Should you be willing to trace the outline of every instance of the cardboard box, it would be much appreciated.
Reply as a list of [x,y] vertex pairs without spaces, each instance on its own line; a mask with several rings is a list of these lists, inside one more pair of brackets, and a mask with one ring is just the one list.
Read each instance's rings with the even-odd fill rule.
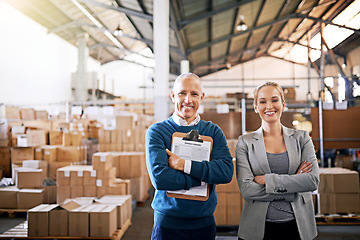
[[97,171],[97,179],[101,179],[102,181],[102,186],[108,186],[114,183],[116,178],[116,169],[117,168],[113,167],[108,170],[101,171]]
[[[96,186],[96,182],[97,174],[96,170],[86,170],[88,171],[84,171],[84,186]],[[90,167],[92,167],[91,165]]]
[[57,158],[57,146],[42,146],[43,158],[43,160],[47,161],[49,163],[55,162]]
[[71,190],[70,186],[57,186],[57,202],[58,204],[62,203],[67,199],[71,198]]
[[226,207],[227,201],[227,193],[223,193],[219,192],[221,193],[217,193],[217,205],[214,213],[215,221],[217,226],[225,225],[227,224],[226,220],[227,220],[226,214],[227,216],[227,205]]
[[57,181],[57,186],[70,186],[70,173],[72,166],[64,166],[66,167],[59,168],[57,169],[57,173],[56,177]]
[[117,229],[122,229],[126,221],[132,217],[132,196],[130,195],[107,195],[95,201],[102,204],[111,204],[116,205],[117,209]]
[[115,165],[117,169],[117,172],[116,177],[124,179],[135,178],[140,177],[146,172],[145,153],[143,152],[122,152],[120,153],[114,153],[114,157]]
[[217,193],[221,192],[234,193],[238,193],[240,192],[237,179],[236,176],[236,162],[234,158],[233,160],[234,170],[232,179],[230,183],[224,184],[220,184],[216,185],[216,191]]
[[46,120],[50,117],[48,117],[48,112],[44,110],[42,111],[35,111],[35,118],[37,119]]
[[117,228],[117,224],[116,205],[107,205],[99,204],[96,207],[90,210],[90,237],[110,237],[114,233]]
[[33,109],[20,109],[20,111],[21,119],[34,120],[35,120],[35,110]]
[[35,207],[29,210],[28,211],[28,237],[45,237],[49,236],[49,211],[57,206],[56,204],[51,205],[47,204],[42,204],[40,205]]
[[49,172],[48,174],[49,178],[55,181],[57,180],[57,169],[67,166],[71,165],[73,163],[71,162],[53,162],[49,163]]
[[233,225],[238,226],[240,222],[240,218],[242,210],[242,198],[240,192],[236,193],[227,193],[227,200],[226,207],[227,205],[226,224],[229,225]]
[[97,188],[94,184],[94,186],[90,186],[84,185],[86,186],[83,186],[84,191],[83,194],[84,197],[97,197]]
[[84,187],[82,186],[70,186],[70,197],[72,198],[83,197],[84,195]]
[[71,170],[70,173],[70,186],[83,186],[84,182],[84,171],[80,168],[78,168],[83,166],[76,166],[76,168]]
[[89,217],[89,213],[92,209],[96,207],[96,205],[85,205],[77,208],[73,209],[69,212],[69,236],[72,237],[89,237],[89,222],[90,218]]
[[51,185],[49,186],[43,186],[44,192],[44,203],[49,204],[56,204],[57,198],[57,189],[56,185]]
[[35,147],[34,150],[34,160],[43,160],[43,152],[41,147]]
[[133,116],[116,116],[116,129],[126,130],[129,129],[133,129],[134,127],[134,123]]
[[41,169],[43,174],[42,179],[46,179],[48,175],[48,163],[46,161],[38,160],[24,160],[22,166],[22,167],[26,168]]
[[97,171],[97,172],[102,171],[104,171],[108,170],[113,167],[113,157],[112,153],[104,152],[93,153],[92,161],[93,169]]
[[126,195],[131,194],[131,181],[128,179],[125,180],[121,179],[116,179],[114,183],[111,185],[107,187],[107,194],[112,195]]
[[359,193],[332,193],[328,194],[324,193],[320,193],[320,200],[320,208],[319,210],[321,214],[327,214],[348,213],[356,213],[360,212],[360,197]]
[[21,119],[20,115],[20,111],[19,108],[15,107],[6,106],[5,111],[5,117],[8,119]]
[[68,224],[69,218],[69,211],[70,211],[79,207],[81,206],[73,201],[69,201],[69,202],[59,205],[55,208],[52,209],[49,213],[49,235],[52,236],[68,236],[69,234],[68,226],[70,225]]
[[342,168],[320,168],[320,182],[318,188],[318,193],[360,193],[359,186],[359,174],[358,172]]
[[6,177],[11,177],[11,161],[10,157],[11,155],[10,148],[8,147],[0,147],[0,166],[3,170],[3,176]]
[[32,147],[12,147],[11,150],[11,162],[14,164],[21,164],[23,160],[33,160],[34,158],[34,148]]
[[21,209],[29,209],[41,204],[44,203],[44,189],[20,189],[18,193],[18,208]]
[[148,184],[149,179],[147,175],[145,173],[142,177],[138,178],[132,178],[130,179],[131,183],[130,185],[131,187],[131,194],[134,200],[139,201],[145,201],[149,194],[148,195],[149,186],[149,182]]
[[135,143],[135,134],[134,130],[130,129],[124,129],[123,132],[123,144],[126,144]]
[[44,130],[28,130],[26,133],[27,139],[27,143],[29,147],[32,146],[38,146],[45,145],[46,143],[46,135]]
[[15,170],[15,174],[16,184],[17,188],[42,188],[43,184],[43,174],[42,169],[36,169],[20,167]]
[[49,132],[49,144],[52,145],[62,145],[63,143],[63,132],[61,131],[57,131],[53,130]]
[[62,162],[79,162],[81,159],[81,151],[80,147],[74,146],[59,146],[57,152],[57,161]]
[[109,144],[111,143],[111,134],[112,130],[100,129],[99,132],[99,143],[102,144],[102,143]]
[[218,204],[214,213],[216,225],[238,225],[240,221],[240,219],[242,208],[242,198],[239,191],[239,193],[229,193],[223,192],[225,193],[217,193]]
[[18,199],[18,193],[19,189],[12,186],[10,187],[8,187],[0,188],[0,208],[3,209],[14,209],[18,208],[18,203],[17,205]]

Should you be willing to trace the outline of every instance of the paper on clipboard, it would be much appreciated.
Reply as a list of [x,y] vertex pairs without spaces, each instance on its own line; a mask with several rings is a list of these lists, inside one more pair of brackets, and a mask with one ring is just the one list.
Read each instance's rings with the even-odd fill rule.
[[[181,158],[186,159],[184,160],[200,161],[200,162],[205,160],[210,162],[211,142],[205,141],[201,142],[197,142],[185,140],[179,137],[174,137],[172,143],[172,152]],[[168,193],[172,193],[193,196],[200,196],[207,197],[207,188],[208,184],[202,181],[201,186],[193,187],[188,190],[184,190],[168,191]]]

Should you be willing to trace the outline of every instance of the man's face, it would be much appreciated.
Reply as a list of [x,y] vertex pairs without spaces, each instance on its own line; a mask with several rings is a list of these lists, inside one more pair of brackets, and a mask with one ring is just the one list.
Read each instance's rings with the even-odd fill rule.
[[191,78],[177,80],[174,84],[174,88],[171,92],[171,98],[175,105],[175,114],[176,114],[187,121],[189,123],[196,118],[196,114],[199,107],[203,100],[204,94],[201,90],[201,84],[199,79],[193,77]]

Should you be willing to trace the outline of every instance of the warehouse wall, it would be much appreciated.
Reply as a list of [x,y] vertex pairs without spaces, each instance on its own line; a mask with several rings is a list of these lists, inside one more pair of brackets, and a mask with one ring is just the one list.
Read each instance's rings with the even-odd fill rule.
[[[24,107],[33,107],[52,111],[51,108],[55,108],[62,112],[65,107],[64,102],[68,101],[72,101],[74,97],[71,91],[71,73],[76,72],[78,61],[78,52],[77,48],[54,34],[48,34],[47,29],[24,15],[6,3],[0,1],[0,31],[2,34],[0,40],[0,103]],[[139,90],[138,85],[151,85],[152,69],[145,68],[141,66],[122,61],[117,61],[101,66],[99,62],[90,57],[88,58],[88,72],[98,72],[99,82],[99,88],[106,91],[129,98],[136,98],[151,97],[152,90]]]
[[[205,91],[207,95],[218,96],[225,96],[227,92],[233,93],[242,91],[242,75],[245,79],[245,92],[249,93],[248,97],[253,97],[253,93],[255,86],[268,80],[277,82],[283,86],[296,86],[296,100],[301,101],[306,100],[306,94],[308,91],[308,82],[307,78],[308,74],[308,70],[306,66],[295,64],[269,57],[262,57],[255,60],[244,63],[244,66],[238,65],[233,67],[228,70],[223,70],[213,74],[208,75],[202,78],[203,80]],[[311,69],[311,81],[310,90],[314,98],[317,99],[320,84],[318,79],[316,79],[318,76],[315,70]],[[213,86],[217,86],[220,88],[213,88]],[[242,69],[244,69],[244,73],[242,73]],[[232,86],[230,87],[223,87],[225,86]],[[238,79],[235,81],[232,79]]]
[[[0,64],[1,68],[0,89],[0,102],[13,105],[41,105],[47,103],[57,103],[71,100],[71,93],[70,89],[71,73],[76,71],[77,65],[77,48],[68,43],[54,34],[48,34],[46,29],[5,3],[0,2],[0,31],[2,34],[0,41]],[[89,59],[88,68],[90,71],[99,68],[99,62]]]

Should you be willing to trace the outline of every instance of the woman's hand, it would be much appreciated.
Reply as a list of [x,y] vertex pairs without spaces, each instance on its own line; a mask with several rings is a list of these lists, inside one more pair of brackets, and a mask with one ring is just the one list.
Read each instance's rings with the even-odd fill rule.
[[260,176],[255,176],[254,178],[254,182],[259,183],[257,184],[265,185],[265,175],[258,175]]
[[305,160],[299,167],[296,173],[297,174],[307,173],[311,172],[312,163]]
[[176,170],[183,171],[184,171],[185,160],[181,158],[167,149],[166,150],[166,151],[169,156],[168,161],[169,167],[170,167]]

